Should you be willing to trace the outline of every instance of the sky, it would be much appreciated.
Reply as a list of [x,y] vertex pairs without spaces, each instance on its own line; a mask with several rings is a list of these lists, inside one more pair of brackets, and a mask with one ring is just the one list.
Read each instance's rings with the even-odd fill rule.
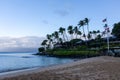
[[[87,17],[88,19],[89,17],[90,21],[89,26],[91,31],[94,30],[99,30],[103,31],[104,29],[102,20],[106,18],[107,18],[107,21],[110,28],[111,29],[113,28],[113,24],[119,22],[120,20],[120,9],[119,11],[120,5],[119,6],[120,0],[0,0],[0,42],[4,38],[9,41],[9,40],[13,40],[14,42],[14,38],[17,38],[17,40],[25,38],[25,39],[29,37],[33,37],[35,40],[39,38],[41,41],[47,35],[45,34],[50,34],[53,32],[58,30],[60,28],[58,27],[63,27],[67,28],[70,25],[76,26],[80,20],[82,20]],[[12,44],[7,44],[7,40],[6,43],[4,40],[4,44],[0,43],[3,45],[6,47],[7,46]],[[38,42],[34,44],[39,44],[35,47],[39,47],[37,46],[40,45],[40,42]],[[29,41],[29,45],[31,45],[30,40],[27,41]],[[16,46],[18,42],[16,40]],[[22,43],[25,44],[27,43]],[[1,45],[0,48],[2,47]]]

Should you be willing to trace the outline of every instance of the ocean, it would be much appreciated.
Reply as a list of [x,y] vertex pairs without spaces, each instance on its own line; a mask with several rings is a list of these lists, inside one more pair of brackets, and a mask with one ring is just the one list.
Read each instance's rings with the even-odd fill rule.
[[31,55],[34,53],[10,53],[6,52],[8,53],[0,53],[0,73],[11,71],[19,70],[24,69],[26,69],[38,67],[44,67],[53,65],[66,63],[74,61],[72,60],[74,59],[65,58],[61,58],[51,57],[43,56]]

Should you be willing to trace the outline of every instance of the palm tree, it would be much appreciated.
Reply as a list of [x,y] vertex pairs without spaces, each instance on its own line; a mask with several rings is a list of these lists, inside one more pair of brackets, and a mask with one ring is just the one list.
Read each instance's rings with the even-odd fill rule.
[[94,30],[93,32],[94,36],[94,40],[96,37],[97,31]]
[[63,37],[63,40],[66,41],[65,38],[65,33],[64,35],[65,31],[65,28],[60,27],[59,30],[59,34],[60,32]]
[[51,38],[51,35],[47,34],[46,36],[48,40]]
[[87,18],[85,18],[84,21],[87,26],[87,29],[89,35],[89,19]]
[[40,44],[45,47],[43,48],[46,50],[47,41],[49,40],[42,40],[44,41]]
[[94,32],[90,31],[89,34],[91,37],[91,39],[93,39],[92,35],[93,33]]
[[48,47],[49,49],[52,41],[51,37],[53,37],[51,35],[47,34],[46,36],[48,40]]
[[54,34],[57,41],[58,43],[59,41],[59,35],[58,31],[55,31]]
[[69,28],[67,29],[69,34],[71,35],[71,39],[73,39],[73,32],[74,34],[73,30],[73,26],[71,25],[67,27]]
[[100,33],[101,33],[100,30],[95,31],[97,32],[97,37],[96,38],[98,41],[101,40],[102,36]]
[[53,32],[51,35],[53,41],[53,45],[55,42],[55,34]]
[[81,35],[82,35],[81,31],[78,31],[77,34],[80,35],[80,39],[81,39]]
[[102,36],[99,34],[98,34],[96,38],[96,39],[100,40]]
[[97,32],[98,35],[100,32],[100,30],[95,31]]
[[74,29],[73,29],[76,36],[76,40],[78,35],[78,31],[79,31],[77,26],[75,26]]
[[80,20],[78,24],[80,29],[81,26],[83,30],[83,35],[85,38],[86,41],[86,37],[84,28],[85,22],[82,20]]
[[63,42],[62,38],[59,38],[59,39],[60,44],[64,43]]
[[101,36],[104,37],[106,33],[107,32],[103,31]]
[[88,40],[92,39],[91,38],[91,36],[90,32],[87,36]]

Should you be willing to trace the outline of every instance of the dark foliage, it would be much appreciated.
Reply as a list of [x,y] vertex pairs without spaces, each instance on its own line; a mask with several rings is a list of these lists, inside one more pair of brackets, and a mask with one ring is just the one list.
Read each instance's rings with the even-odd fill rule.
[[39,47],[41,48],[38,48],[39,53],[40,52],[44,52],[45,51],[44,47]]
[[115,23],[113,29],[112,30],[112,34],[118,38],[119,40],[120,38],[120,21],[119,23]]

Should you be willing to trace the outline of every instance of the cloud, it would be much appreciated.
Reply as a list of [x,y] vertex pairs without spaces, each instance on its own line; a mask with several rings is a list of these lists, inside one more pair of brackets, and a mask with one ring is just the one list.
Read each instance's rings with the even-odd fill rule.
[[58,15],[63,17],[69,15],[69,12],[65,10],[55,10],[54,13]]
[[25,51],[26,53],[26,51],[30,52],[28,51],[33,51],[37,50],[37,48],[41,46],[41,44],[40,46],[41,42],[46,38],[40,37],[28,36],[30,37],[24,37],[16,38],[4,37],[0,37],[0,52],[10,52],[8,51],[13,52],[11,51],[16,52],[20,52],[18,51],[22,52],[23,51],[24,52]]

